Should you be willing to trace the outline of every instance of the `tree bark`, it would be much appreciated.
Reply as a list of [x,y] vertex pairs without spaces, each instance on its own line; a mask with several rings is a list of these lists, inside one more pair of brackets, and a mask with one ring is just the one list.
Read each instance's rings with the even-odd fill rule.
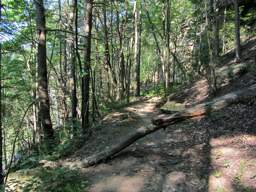
[[119,80],[118,87],[117,100],[122,100],[124,99],[125,87],[124,82],[125,84],[125,68],[124,51],[124,30],[125,26],[124,25],[122,15],[120,20],[120,12],[118,7],[116,11],[116,16],[117,20],[116,23],[117,31],[119,42],[118,53],[119,51],[118,58],[118,66],[119,76],[118,74]]
[[217,64],[218,64],[218,60],[220,53],[220,40],[219,33],[220,23],[219,19],[220,15],[220,12],[217,11],[217,4],[216,0],[209,0],[211,1],[210,5],[211,9],[211,19],[212,23],[213,37],[213,56],[216,61],[213,61]]
[[93,0],[86,0],[86,7],[85,11],[86,15],[85,20],[85,26],[86,46],[84,54],[84,62],[82,78],[82,115],[82,130],[83,134],[84,134],[88,133],[89,125],[89,112],[90,86],[90,73],[91,53],[91,41],[92,21]]
[[152,121],[155,126],[151,126],[147,128],[142,127],[138,129],[133,133],[131,134],[121,142],[106,150],[90,157],[83,159],[83,166],[87,167],[95,165],[110,159],[114,157],[121,151],[131,145],[139,139],[144,137],[149,134],[154,132],[160,129],[165,128],[173,124],[195,117],[206,115],[215,111],[220,110],[232,104],[243,102],[250,101],[251,99],[256,97],[256,84],[255,84],[247,88],[234,92],[225,95],[217,98],[212,101],[200,104],[190,108],[175,113],[171,115],[166,114],[162,114],[153,119]]
[[217,90],[217,81],[215,71],[215,69],[219,62],[219,20],[219,14],[220,13],[216,12],[217,7],[216,3],[217,4],[216,0],[210,0],[209,4],[210,14],[210,26],[213,33],[214,34],[210,35],[211,55],[211,59],[210,64],[208,67],[209,72],[208,73],[209,77],[208,77],[211,89],[214,94]]
[[206,115],[215,111],[217,111],[226,107],[232,104],[238,103],[241,102],[245,102],[255,97],[256,97],[256,83],[248,88],[243,89],[235,92],[233,92],[217,98],[212,101],[199,104],[195,106],[170,115],[166,114],[162,114],[156,117],[152,120],[153,124],[157,126],[166,127],[177,122],[182,121],[195,117]]
[[132,54],[133,42],[133,38],[132,36],[129,42],[128,50],[127,61],[127,72],[126,76],[127,74],[126,81],[126,100],[128,104],[130,101],[130,97],[131,81],[131,76],[132,60]]
[[77,84],[76,67],[77,63],[76,46],[75,48],[76,42],[76,27],[77,9],[77,0],[73,0],[72,5],[73,7],[71,21],[72,21],[71,26],[72,26],[72,30],[74,33],[72,37],[71,49],[72,55],[71,66],[72,84],[71,99],[72,107],[72,120],[73,134],[74,134],[78,131],[76,130],[77,114],[77,107],[78,103],[77,94]]
[[75,37],[75,48],[78,64],[78,65],[81,73],[82,69],[82,63],[79,51],[78,43],[79,45],[78,30],[78,12],[79,14],[78,9],[78,4],[77,0],[74,0],[74,7],[75,11],[76,15],[75,13],[74,23]]
[[[0,148],[1,146],[0,151],[0,187],[3,187],[4,181],[3,164],[3,136],[2,132],[3,134],[2,125],[2,46],[0,41]],[[0,0],[0,24],[2,21],[2,17],[1,13],[2,5],[2,1]]]
[[138,98],[140,95],[140,64],[141,40],[141,36],[140,38],[141,32],[141,18],[140,13],[141,15],[140,8],[140,1],[138,0],[135,1],[134,10],[134,17],[135,35],[134,53],[135,66],[136,82],[136,93],[135,93]]
[[103,11],[103,17],[104,35],[104,49],[105,47],[104,56],[104,68],[106,69],[109,76],[110,79],[111,77],[111,82],[113,82],[115,88],[117,85],[117,81],[114,69],[113,68],[110,61],[110,54],[109,43],[109,39],[107,23],[107,8],[106,10],[107,5],[107,1],[105,0],[104,0]]
[[164,60],[164,64],[165,82],[165,93],[167,96],[170,88],[171,73],[170,68],[171,68],[170,57],[170,32],[171,28],[170,7],[170,0],[166,0],[165,3],[165,31],[164,29],[165,35],[165,45]]
[[241,58],[241,51],[240,36],[240,17],[239,4],[238,0],[234,0],[235,16],[235,27],[236,43],[236,61],[239,62],[240,62]]
[[38,51],[37,55],[38,63],[38,89],[39,107],[39,111],[38,113],[39,117],[39,121],[42,126],[44,135],[44,139],[49,141],[54,139],[54,131],[52,127],[52,124],[50,114],[50,106],[48,90],[48,79],[46,57],[47,57],[46,48],[46,36],[45,15],[45,11],[43,3],[43,0],[35,0],[36,10],[36,21],[38,36]]

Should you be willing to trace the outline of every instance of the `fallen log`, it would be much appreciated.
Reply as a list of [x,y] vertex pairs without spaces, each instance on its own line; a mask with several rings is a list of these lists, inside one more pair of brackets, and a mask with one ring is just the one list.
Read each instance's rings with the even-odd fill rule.
[[149,128],[143,127],[138,129],[133,133],[131,134],[121,142],[115,145],[111,148],[101,152],[88,158],[84,159],[82,163],[84,167],[88,167],[91,166],[96,165],[102,162],[106,162],[108,160],[112,158],[118,153],[132,144],[141,138],[144,137],[149,134],[158,130],[159,129],[163,128],[161,127],[156,127],[152,126]]
[[246,102],[251,99],[255,97],[256,97],[256,84],[253,84],[253,85],[247,88],[227,94],[223,96],[217,98],[209,102],[207,102],[200,104],[194,106],[180,111],[173,114],[172,115],[162,114],[156,117],[152,120],[153,124],[157,126],[165,127],[178,122],[178,121],[182,121],[188,119],[200,116],[209,114],[210,113],[224,108],[232,104],[243,102]]
[[171,115],[163,114],[159,115],[152,120],[153,126],[147,127],[143,127],[138,129],[122,141],[111,148],[94,155],[87,158],[83,159],[83,167],[87,167],[99,164],[99,163],[104,162],[112,158],[124,149],[128,147],[135,142],[141,138],[160,129],[168,127],[168,126],[191,118],[200,116],[205,115],[210,113],[224,108],[232,104],[242,102],[246,102],[251,99],[256,98],[256,84],[255,84],[247,88],[234,92],[228,94],[217,98],[212,101],[200,104],[190,108],[185,109],[179,112],[177,112]]

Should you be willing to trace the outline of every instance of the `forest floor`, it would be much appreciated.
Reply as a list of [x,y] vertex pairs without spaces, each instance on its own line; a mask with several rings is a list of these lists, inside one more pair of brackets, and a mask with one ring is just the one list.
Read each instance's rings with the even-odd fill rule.
[[[188,120],[184,122],[169,126],[166,130],[160,130],[143,138],[120,153],[111,160],[93,167],[83,168],[81,161],[86,157],[109,148],[120,141],[138,128],[152,126],[151,119],[160,112],[158,106],[162,98],[152,97],[154,98],[145,98],[130,105],[107,115],[98,126],[94,128],[94,133],[84,146],[68,158],[60,160],[62,166],[72,170],[79,170],[80,176],[66,175],[73,183],[70,188],[74,188],[76,181],[69,178],[73,177],[85,181],[79,191],[98,192],[210,192],[251,192],[256,191],[256,100],[233,105],[209,115]],[[221,80],[217,97],[256,83],[256,72],[237,72],[234,61],[225,61],[225,65],[219,69],[222,78],[226,68],[226,77]],[[185,107],[211,99],[212,97],[209,93],[209,87],[205,78],[195,82],[187,88],[169,97],[169,102],[179,104]],[[9,191],[20,186],[20,191],[37,191],[31,187],[37,182],[41,183],[43,191],[61,191],[59,190],[46,190],[43,181],[30,180],[35,174],[29,171],[23,172],[18,176],[10,176]],[[248,47],[246,64],[254,64],[253,56],[249,58],[251,48]],[[59,181],[56,186],[64,184]],[[29,178],[23,179],[25,174]],[[256,49],[254,45],[254,54]],[[45,168],[51,169],[51,166]]]
[[[222,110],[215,112],[208,116],[193,119],[177,124],[170,126],[165,130],[160,130],[147,136],[120,153],[114,159],[91,168],[82,169],[88,181],[88,192],[95,192],[207,192],[245,192],[256,191],[256,155],[255,151],[256,145],[256,100],[245,103],[232,105]],[[117,143],[130,133],[142,126],[152,126],[151,119],[160,112],[157,106],[161,103],[161,98],[150,98],[133,104],[119,111],[110,114],[106,116],[90,141],[71,158],[66,163],[71,165],[89,155],[106,149]],[[216,96],[220,96],[249,86],[256,83],[256,77],[255,72],[248,70],[253,62],[252,57],[248,57],[245,63],[238,64],[231,60],[217,70],[217,74],[220,78],[219,84],[220,88]],[[173,102],[178,103],[186,107],[195,104],[210,100],[214,97],[209,94],[209,86],[206,79],[197,80],[192,85],[169,98],[169,102]],[[243,52],[248,56],[251,50],[248,46],[248,52]]]
[[[94,167],[82,169],[89,183],[88,192],[174,192],[176,191],[187,192],[207,191],[212,192],[231,192],[256,191],[256,155],[255,151],[256,143],[255,127],[256,123],[256,101],[248,103],[234,105],[205,117],[190,120],[180,124],[170,126],[165,130],[161,130],[146,137],[137,142],[110,161]],[[65,163],[72,165],[77,166],[76,161],[80,161],[83,157],[98,151],[104,150],[120,140],[135,129],[145,126],[151,126],[151,118],[159,112],[156,106],[160,103],[160,98],[152,98],[147,100],[139,102],[114,113],[108,115],[103,121],[101,126],[88,145],[86,145]],[[232,87],[245,86],[252,77],[247,74],[237,81],[233,83]],[[201,84],[198,88],[202,88]]]
[[[134,104],[119,111],[112,113],[105,117],[101,124],[95,132],[90,142],[78,151],[71,157],[62,161],[63,165],[79,170],[82,174],[87,186],[84,191],[95,192],[170,192],[178,191],[185,192],[210,191],[208,192],[256,191],[256,155],[255,151],[256,143],[256,136],[252,131],[256,124],[256,104],[255,102],[231,106],[210,116],[191,120],[175,125],[170,126],[166,130],[162,130],[147,136],[120,153],[114,159],[96,166],[88,168],[83,168],[79,166],[82,158],[98,151],[104,150],[120,140],[128,134],[141,126],[151,126],[151,118],[159,112],[156,106],[159,102],[161,98],[150,98]],[[27,191],[34,191],[27,186],[34,185],[30,181],[27,185],[24,181],[19,181]]]

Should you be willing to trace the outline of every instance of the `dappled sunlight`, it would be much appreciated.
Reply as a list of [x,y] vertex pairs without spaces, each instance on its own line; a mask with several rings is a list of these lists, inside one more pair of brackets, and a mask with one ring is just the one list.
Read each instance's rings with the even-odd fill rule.
[[231,180],[227,177],[223,177],[223,176],[219,178],[213,175],[210,175],[209,180],[209,186],[208,191],[211,192],[221,191],[226,192],[224,191],[228,192],[232,192],[234,191],[232,187],[232,180]]
[[183,90],[180,92],[175,93],[169,96],[168,101],[170,101],[182,104],[186,106],[191,106],[191,105],[203,102],[209,95],[209,85],[207,79],[202,79],[195,82],[184,90]]
[[190,96],[184,101],[185,105],[191,105],[195,103],[199,103],[205,100],[209,95],[209,85],[206,79],[198,81],[197,81],[191,89],[191,90],[188,91],[188,93]]
[[244,134],[240,134],[232,136],[223,136],[218,138],[214,138],[210,140],[211,150],[211,163],[212,169],[209,178],[209,192],[221,191],[235,192],[249,190],[247,191],[252,191],[256,190],[256,155],[255,151],[256,145],[256,136],[252,135]]
[[[93,168],[85,169],[85,173],[89,179],[90,186],[88,192],[105,192],[109,191],[114,192],[134,192],[147,191],[149,186],[157,189],[161,183],[162,178],[161,174],[158,169],[157,165],[161,159],[160,155],[152,153],[147,154],[144,152],[139,151],[135,152],[131,151],[124,151],[117,158],[112,160],[111,163],[99,165]],[[152,182],[156,184],[155,186],[152,186]],[[144,161],[146,157],[149,161]]]
[[120,192],[140,192],[144,185],[144,180],[143,176],[132,176],[134,177],[128,176],[111,176],[113,177],[109,177],[94,185],[89,191],[90,192],[103,192],[107,191]]
[[0,146],[2,147],[0,173],[0,191],[13,192],[182,192],[245,192],[256,191],[256,134],[256,104],[256,0],[179,0],[116,0],[111,1],[87,0],[83,1],[73,0],[22,0],[0,0],[0,134]]
[[118,112],[114,112],[106,116],[103,120],[104,123],[110,122],[111,123],[118,122],[126,120],[132,120],[136,118],[136,116],[131,113]]
[[134,112],[140,115],[144,115],[148,113],[152,113],[152,109],[153,111],[155,107],[154,103],[149,103],[145,106],[139,106],[141,105],[133,107],[129,107],[125,108],[125,110],[130,112]]
[[207,80],[196,82],[194,88],[195,86],[196,92],[195,90],[196,95],[194,95],[194,100],[199,102],[204,100],[205,99],[209,96],[209,87],[208,83],[205,82]]

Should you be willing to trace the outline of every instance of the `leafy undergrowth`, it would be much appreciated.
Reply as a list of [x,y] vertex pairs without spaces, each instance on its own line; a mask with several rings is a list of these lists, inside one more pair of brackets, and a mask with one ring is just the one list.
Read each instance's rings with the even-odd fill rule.
[[30,151],[19,151],[20,159],[12,165],[11,172],[12,172],[25,169],[32,169],[40,166],[40,160],[56,161],[64,158],[71,155],[77,150],[83,146],[85,140],[83,136],[78,135],[71,138],[61,129],[60,130],[56,130],[56,143],[57,143],[50,151],[45,148],[47,147],[42,146],[38,146],[34,148],[30,149]]
[[37,169],[25,170],[21,171],[11,174],[5,190],[7,192],[19,191],[26,192],[35,192],[33,191],[42,192],[85,192],[87,187],[87,181],[82,173],[78,170],[71,170],[64,168],[55,168],[51,169],[41,168],[35,168]]

